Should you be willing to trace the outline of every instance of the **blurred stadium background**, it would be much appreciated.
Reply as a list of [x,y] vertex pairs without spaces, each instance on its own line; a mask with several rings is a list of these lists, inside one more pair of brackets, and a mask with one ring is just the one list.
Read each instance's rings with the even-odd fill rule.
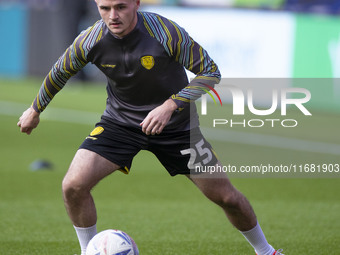
[[[30,105],[44,77],[56,60],[79,32],[99,19],[93,0],[0,0],[0,132],[1,136],[0,155],[0,254],[10,255],[21,254],[72,254],[78,252],[78,244],[63,207],[60,191],[60,183],[77,147],[91,130],[105,107],[104,77],[92,66],[71,79],[70,84],[53,101],[43,114],[40,126],[31,136],[21,135],[15,125],[19,116]],[[290,109],[288,118],[297,119],[301,125],[294,129],[264,127],[259,129],[238,127],[232,129],[224,127],[206,133],[225,165],[279,164],[340,164],[340,137],[338,133],[340,124],[340,1],[293,0],[143,0],[141,9],[164,14],[185,28],[193,38],[204,46],[220,67],[223,78],[277,78],[270,90],[294,86],[307,88],[313,95],[307,107],[314,113],[311,118],[303,116],[297,109]],[[131,234],[145,255],[205,254],[252,254],[252,250],[228,224],[221,224],[227,220],[218,208],[208,202],[183,178],[167,178],[167,174],[151,154],[142,152],[134,161],[133,170],[129,177],[117,173],[106,180],[94,190],[100,219],[99,229],[112,228],[122,229]],[[339,172],[328,175],[302,174],[301,176],[277,175],[264,178],[233,178],[233,182],[251,201],[272,244],[286,249],[284,254],[319,254],[338,255],[340,251],[338,246],[340,222],[337,215],[340,209],[339,196]],[[231,119],[231,99],[221,90],[217,90],[222,97],[223,108],[208,106],[209,114],[201,117],[202,125],[211,129],[211,117]],[[53,164],[53,171],[32,172],[32,161],[44,159]],[[267,106],[272,97],[260,97],[269,88],[258,83],[257,92],[260,96],[259,107]],[[259,118],[247,113],[242,119]],[[283,118],[278,114],[270,117]]]
[[[302,0],[219,0],[206,1],[200,0],[146,0],[142,2],[141,10],[156,12],[171,18],[185,28],[195,40],[199,42],[206,49],[218,65],[224,78],[340,78],[340,68],[340,5],[340,1]],[[0,72],[0,77],[21,77],[44,76],[57,59],[80,31],[91,25],[99,18],[94,1],[90,0],[42,0],[10,1],[0,0],[0,32],[2,36],[0,47],[7,50],[1,52]],[[340,109],[340,83],[334,80],[333,85],[323,86],[322,90],[327,94],[333,94],[332,98],[323,97],[319,92],[320,88],[313,86],[309,88],[319,99],[313,101],[318,103],[318,107],[325,108],[332,111]],[[100,81],[105,80],[96,69],[89,65],[84,72],[80,72],[75,78],[79,80]]]
[[[237,0],[143,0],[141,9],[168,15],[186,29],[199,42],[206,48],[221,68],[223,77],[340,77],[340,67],[339,60],[340,52],[340,20],[338,16],[340,12],[340,2],[335,0],[322,1],[318,0]],[[80,31],[94,23],[99,18],[93,0],[14,0],[10,1],[0,0],[0,30],[2,37],[0,41],[0,47],[8,49],[1,53],[1,58],[7,60],[0,63],[0,75],[16,77],[20,76],[45,75],[55,60],[73,40]],[[89,78],[96,77],[97,73],[89,73]]]

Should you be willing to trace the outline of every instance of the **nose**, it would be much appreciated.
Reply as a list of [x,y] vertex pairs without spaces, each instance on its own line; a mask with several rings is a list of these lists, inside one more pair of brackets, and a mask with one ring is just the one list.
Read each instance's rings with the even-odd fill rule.
[[109,18],[113,20],[117,18],[118,18],[118,14],[116,10],[113,8],[112,8],[110,12],[110,14]]

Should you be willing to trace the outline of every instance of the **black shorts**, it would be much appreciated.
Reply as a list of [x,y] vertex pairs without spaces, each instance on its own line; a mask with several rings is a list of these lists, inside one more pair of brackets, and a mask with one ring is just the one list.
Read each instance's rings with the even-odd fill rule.
[[147,135],[142,132],[141,128],[129,127],[115,123],[107,119],[103,118],[100,122],[96,124],[96,127],[85,140],[81,145],[79,149],[86,149],[94,152],[100,155],[121,167],[120,170],[125,173],[129,173],[133,158],[141,150],[147,150],[153,153],[167,170],[172,177],[178,174],[190,174],[190,170],[194,169],[197,166],[209,166],[217,164],[217,158],[209,143],[204,138],[199,128],[186,131],[164,132],[158,135]]

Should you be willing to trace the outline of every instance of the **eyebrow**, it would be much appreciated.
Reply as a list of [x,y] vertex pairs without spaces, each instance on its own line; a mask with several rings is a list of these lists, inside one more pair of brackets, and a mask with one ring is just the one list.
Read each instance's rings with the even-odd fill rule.
[[[114,4],[114,7],[119,6],[124,6],[128,4],[124,2],[120,2],[122,3],[118,3]],[[111,7],[111,5],[107,5],[102,3],[97,5],[100,7]]]

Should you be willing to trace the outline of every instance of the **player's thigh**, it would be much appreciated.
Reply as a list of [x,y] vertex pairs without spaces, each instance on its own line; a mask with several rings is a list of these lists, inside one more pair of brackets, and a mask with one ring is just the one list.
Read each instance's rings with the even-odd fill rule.
[[90,189],[98,183],[102,179],[115,171],[121,167],[96,153],[89,150],[83,149],[79,149],[75,155],[69,168],[64,178],[63,182],[63,186],[69,186],[85,188]]
[[172,176],[179,174],[184,175],[195,173],[197,166],[205,167],[214,166],[218,160],[209,142],[204,137],[199,128],[194,128],[196,129],[178,132],[164,132],[157,136],[150,136],[150,145],[148,149],[153,153]]

